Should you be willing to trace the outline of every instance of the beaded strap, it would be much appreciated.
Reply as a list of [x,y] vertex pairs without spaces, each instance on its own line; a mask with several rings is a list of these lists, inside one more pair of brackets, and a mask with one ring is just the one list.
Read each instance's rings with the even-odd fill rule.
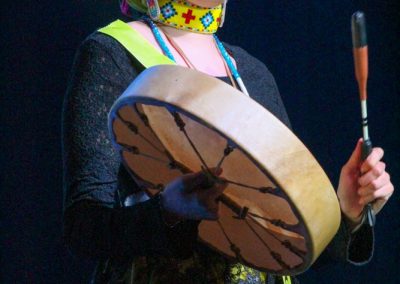
[[[220,40],[218,38],[214,33],[213,36],[216,43],[216,45],[224,60],[228,66],[230,71],[238,84],[242,92],[248,96],[249,96],[248,92],[244,84],[238,71]],[[176,61],[170,50],[166,44],[166,43],[162,37],[158,27],[148,16],[144,16],[143,19],[150,27],[158,43],[166,56],[176,63]]]
[[214,35],[213,35],[218,48],[220,52],[228,66],[231,72],[238,84],[242,92],[248,96],[249,96],[249,94],[246,87],[245,86],[237,69],[233,63],[225,48],[221,42],[216,35],[215,33]]
[[240,78],[240,76],[230,57],[227,52],[225,48],[221,42],[216,35],[215,33],[213,36],[220,52],[228,66],[231,72],[235,79]]
[[158,43],[163,51],[164,54],[170,59],[176,63],[176,61],[173,55],[170,50],[167,46],[165,42],[161,36],[160,32],[158,28],[154,22],[147,16],[144,16],[142,19],[148,24],[152,31]]

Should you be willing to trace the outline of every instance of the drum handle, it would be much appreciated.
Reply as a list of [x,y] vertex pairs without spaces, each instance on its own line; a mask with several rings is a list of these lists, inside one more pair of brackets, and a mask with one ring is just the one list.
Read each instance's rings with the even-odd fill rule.
[[[368,69],[368,49],[367,40],[366,21],[364,13],[359,10],[352,15],[351,22],[352,39],[355,70],[355,76],[358,84],[361,107],[362,127],[363,136],[362,155],[362,160],[366,159],[372,151],[372,143],[369,136],[368,126],[367,103],[367,91]],[[376,218],[370,202],[364,209],[364,220],[367,219],[368,223],[372,228],[375,224]]]

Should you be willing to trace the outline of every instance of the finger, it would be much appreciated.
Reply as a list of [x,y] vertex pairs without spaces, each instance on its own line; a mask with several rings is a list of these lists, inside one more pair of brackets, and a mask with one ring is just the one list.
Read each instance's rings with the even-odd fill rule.
[[227,180],[220,179],[216,182],[215,187],[215,189],[221,193],[226,189],[229,184],[227,184],[229,183],[225,181]]
[[373,192],[373,193],[366,196],[360,198],[359,203],[359,204],[364,206],[369,203],[371,203],[378,199],[386,200],[387,201],[390,197],[392,194],[394,189],[392,183],[388,184],[378,190]]
[[184,192],[188,193],[192,192],[196,189],[200,187],[208,181],[208,179],[205,173],[201,172],[197,172],[197,173],[188,174],[183,176],[182,179],[183,177]]
[[205,190],[197,191],[197,196],[200,201],[201,199],[201,203],[205,205],[208,204],[212,204],[214,205],[218,203],[218,198],[222,195],[228,184],[226,182],[222,184],[218,183],[211,188]]
[[388,173],[386,172],[385,171],[382,175],[372,181],[367,185],[362,187],[358,190],[358,194],[362,197],[372,194],[377,190],[390,183],[390,177]]
[[223,172],[223,169],[221,168],[210,168],[210,172],[214,175],[216,176],[220,176]]
[[386,166],[386,164],[385,163],[380,161],[375,166],[365,173],[359,178],[358,182],[361,187],[364,187],[371,183],[371,182],[379,177],[384,173]]
[[363,140],[360,138],[357,142],[356,146],[351,155],[345,166],[345,167],[350,169],[356,167],[358,167],[361,161],[362,151],[362,146]]
[[198,198],[203,201],[201,202],[203,203],[217,203],[217,199],[222,195],[226,187],[226,185],[217,185],[213,187],[205,190],[198,191],[197,194]]
[[361,168],[361,173],[365,173],[371,169],[374,168],[377,163],[383,158],[384,152],[382,148],[376,147],[375,147],[365,161],[362,163]]
[[184,191],[190,192],[197,188],[208,188],[214,185],[214,176],[218,176],[222,174],[223,170],[222,168],[211,168],[210,167],[209,172],[201,171],[194,173],[188,174],[183,176],[184,185],[186,190]]
[[227,182],[222,181],[218,181],[214,186],[209,192],[209,198],[215,200],[220,196],[221,196],[226,188],[227,188],[228,184]]
[[214,186],[215,184],[218,180],[217,176],[218,176],[223,173],[221,172],[223,171],[222,168],[211,168],[207,171],[203,171],[202,174],[203,174],[205,178],[201,184],[199,184],[199,188],[204,189],[208,189]]

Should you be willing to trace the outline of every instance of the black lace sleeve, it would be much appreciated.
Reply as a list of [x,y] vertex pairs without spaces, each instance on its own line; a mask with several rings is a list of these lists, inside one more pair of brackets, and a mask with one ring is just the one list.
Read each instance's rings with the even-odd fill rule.
[[[129,187],[132,192],[138,189],[133,180],[129,181],[129,175],[125,175],[125,181],[121,179],[120,158],[112,146],[109,138],[107,126],[108,113],[113,103],[136,77],[142,68],[114,39],[96,32],[80,46],[75,59],[63,107],[63,149],[65,206],[64,221],[64,237],[66,242],[75,252],[93,257],[132,257],[137,255],[170,254],[183,254],[197,238],[197,228],[196,223],[184,224],[170,230],[162,221],[160,209],[156,198],[128,207],[119,206],[118,193],[122,184]],[[180,247],[176,246],[172,240],[178,233],[181,237]]]

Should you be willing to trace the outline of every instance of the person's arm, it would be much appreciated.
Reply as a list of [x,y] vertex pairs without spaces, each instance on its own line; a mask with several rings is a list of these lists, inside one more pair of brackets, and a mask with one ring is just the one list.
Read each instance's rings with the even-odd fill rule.
[[[261,62],[247,53],[247,52],[240,48],[228,45],[228,48],[232,50],[233,54],[238,65],[238,69],[249,92],[251,97],[271,112],[287,126],[291,129],[291,124],[279,92],[277,85],[273,76],[266,66]],[[343,220],[337,233],[332,241],[314,265],[318,266],[325,265],[333,260],[350,262],[351,264],[361,265],[369,262],[373,255],[374,233],[372,228],[365,224],[359,227],[356,231],[352,231]]]
[[[64,240],[76,253],[98,258],[112,257],[119,258],[158,254],[181,255],[189,252],[197,237],[197,222],[184,222],[172,229],[165,225],[162,218],[158,198],[154,198],[134,206],[118,208],[117,191],[122,185],[118,178],[120,163],[119,155],[113,148],[108,133],[107,125],[108,113],[113,103],[141,70],[137,63],[118,43],[104,35],[94,34],[81,45],[75,59],[64,103],[63,114],[63,149],[65,200],[64,225]],[[136,185],[133,181],[127,185],[135,192]],[[178,237],[184,241],[176,242],[171,240]]]

